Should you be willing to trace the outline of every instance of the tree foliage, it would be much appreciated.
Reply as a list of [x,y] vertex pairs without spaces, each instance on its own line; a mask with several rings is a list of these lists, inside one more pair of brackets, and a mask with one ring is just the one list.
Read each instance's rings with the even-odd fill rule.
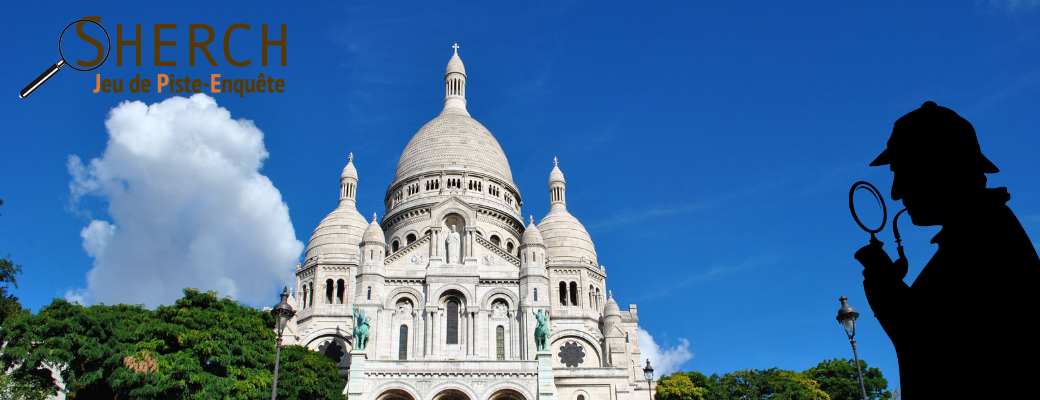
[[[185,289],[185,296],[170,306],[160,306],[153,310],[123,304],[112,306],[98,305],[87,307],[57,299],[36,314],[24,313],[11,319],[0,333],[0,342],[8,343],[0,355],[0,365],[17,365],[10,374],[15,381],[55,393],[57,388],[48,368],[58,368],[69,399],[111,398],[188,399],[253,399],[267,397],[270,392],[275,351],[272,315],[242,305],[228,298],[218,298],[214,292],[202,293],[194,289]],[[278,399],[345,399],[341,392],[345,384],[333,363],[319,354],[301,347],[283,346],[283,362],[279,372]]]
[[[820,383],[821,388],[829,394],[833,400],[859,400],[862,396],[856,367],[853,360],[841,359],[824,360],[816,366],[805,371],[806,375]],[[859,361],[864,377],[864,385],[869,399],[891,399],[894,394],[890,391],[886,390],[888,383],[878,368],[869,368],[864,360]]]
[[[721,376],[714,374],[709,377],[697,371],[677,372],[661,378],[656,388],[656,400],[741,400],[746,399],[819,400],[832,399],[836,400],[857,399],[861,398],[855,363],[845,359],[824,360],[814,367],[802,372],[783,370],[776,368],[762,370],[750,369],[728,373]],[[864,371],[865,385],[870,399],[893,400],[893,392],[886,390],[888,383],[877,368],[867,368],[865,361],[859,360]]]
[[[0,257],[0,325],[10,316],[18,313],[22,311],[22,307],[17,297],[9,293],[9,286],[17,287],[16,275],[22,274],[22,267],[11,260],[10,254]],[[4,201],[0,198],[0,207]]]

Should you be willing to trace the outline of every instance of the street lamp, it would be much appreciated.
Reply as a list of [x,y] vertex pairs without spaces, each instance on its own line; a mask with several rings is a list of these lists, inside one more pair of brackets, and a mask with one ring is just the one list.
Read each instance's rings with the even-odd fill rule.
[[649,359],[647,359],[646,366],[643,370],[645,379],[648,381],[648,390],[651,400],[653,400],[652,388],[651,383],[653,379],[654,375],[654,369],[651,367]]
[[286,286],[281,295],[281,301],[272,308],[271,313],[274,317],[276,322],[277,335],[276,346],[276,360],[274,369],[271,399],[276,400],[278,374],[278,370],[280,357],[280,351],[282,343],[282,336],[287,323],[296,313],[287,302],[288,295],[288,289]]
[[867,400],[867,396],[864,384],[863,377],[858,358],[856,342],[854,338],[856,326],[856,320],[860,314],[854,308],[848,305],[846,296],[841,296],[839,300],[843,306],[838,310],[837,321],[842,324],[850,342],[854,353],[854,358],[857,370],[863,399]]

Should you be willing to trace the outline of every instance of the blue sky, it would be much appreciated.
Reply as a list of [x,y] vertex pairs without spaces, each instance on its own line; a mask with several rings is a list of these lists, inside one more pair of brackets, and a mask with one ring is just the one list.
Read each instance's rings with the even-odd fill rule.
[[[116,222],[113,206],[153,210],[126,214],[176,220],[183,215],[162,215],[162,207],[137,198],[130,206],[92,192],[70,174],[70,155],[88,166],[111,146],[106,124],[122,101],[163,102],[169,94],[92,93],[95,73],[114,78],[153,77],[158,74],[252,78],[261,73],[286,80],[284,94],[214,95],[216,104],[260,130],[267,156],[250,177],[265,176],[285,204],[296,239],[305,244],[317,223],[336,206],[339,174],[352,151],[360,175],[358,211],[383,216],[382,198],[403,148],[415,131],[441,110],[444,68],[456,41],[468,74],[468,110],[502,143],[524,202],[523,212],[539,219],[548,211],[547,179],[555,156],[567,178],[569,210],[588,228],[619,304],[638,303],[641,324],[662,347],[674,348],[687,339],[693,356],[680,369],[722,373],[747,368],[805,369],[824,359],[852,356],[835,316],[842,294],[863,314],[857,338],[861,357],[884,371],[892,383],[898,379],[895,352],[864,299],[859,265],[851,255],[870,238],[849,217],[846,194],[854,181],[870,180],[888,197],[891,172],[866,166],[883,149],[895,120],[929,99],[956,111],[975,125],[983,151],[1002,171],[989,177],[989,187],[1009,187],[1012,207],[1032,239],[1040,237],[1040,188],[1036,176],[1040,143],[1040,6],[1037,1],[930,2],[836,5],[830,2],[640,5],[618,2],[542,2],[534,4],[399,2],[348,3],[307,6],[249,2],[217,7],[206,3],[30,6],[6,3],[5,48],[0,101],[4,124],[0,132],[0,249],[25,267],[15,294],[33,309],[88,287],[87,276],[95,261],[81,233],[95,221]],[[66,23],[95,14],[114,38],[116,24],[143,24],[142,66],[116,66],[114,56],[93,73],[64,70],[26,100],[14,94],[59,57],[53,43]],[[260,66],[260,25],[287,24],[289,42],[287,66]],[[187,66],[187,24],[208,23],[218,33],[211,50],[219,65]],[[912,280],[937,247],[927,242],[939,229],[914,226],[901,223]],[[176,67],[154,67],[151,26],[163,23],[179,24],[163,34],[179,44],[162,50],[162,59],[179,61]],[[234,23],[251,24],[252,30],[236,32],[231,51],[254,64],[240,68],[225,63],[220,45],[224,29]],[[270,300],[247,302],[257,308],[275,303],[281,282],[255,289],[270,292]],[[893,255],[891,222],[879,236]],[[956,311],[941,322],[955,330]],[[148,273],[154,264],[123,266]],[[889,217],[902,207],[888,199]],[[115,282],[133,293],[135,281]]]

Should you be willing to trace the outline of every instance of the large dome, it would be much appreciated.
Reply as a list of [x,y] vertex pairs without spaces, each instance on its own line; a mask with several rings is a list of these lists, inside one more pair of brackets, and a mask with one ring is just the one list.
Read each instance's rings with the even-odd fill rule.
[[422,127],[412,138],[402,153],[395,175],[395,183],[416,174],[438,170],[453,169],[465,169],[472,172],[482,172],[499,179],[514,187],[510,168],[505,154],[494,136],[481,124],[469,116],[451,109],[446,109],[441,114]]
[[597,257],[594,245],[589,234],[583,225],[563,207],[555,207],[537,224],[547,249],[547,255],[551,261],[568,262],[580,262],[583,257],[585,262],[597,266]]

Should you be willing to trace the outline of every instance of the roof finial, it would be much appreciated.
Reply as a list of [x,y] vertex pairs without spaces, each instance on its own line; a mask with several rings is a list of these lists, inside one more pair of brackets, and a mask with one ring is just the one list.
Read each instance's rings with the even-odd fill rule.
[[371,222],[375,223],[377,220],[377,214],[375,213],[373,213],[373,221]]
[[613,300],[612,293],[612,291],[610,290],[608,290],[608,298],[611,300]]
[[554,166],[558,166],[558,160],[555,156],[554,159]]
[[534,222],[533,221],[533,215],[529,215],[530,219],[530,224],[532,224],[532,226]]
[[353,159],[353,155],[352,153],[353,152],[349,153],[349,157],[348,164],[350,161],[351,163]]
[[457,55],[457,51],[460,46],[458,46],[457,42],[452,46],[454,50],[454,55],[458,56]]

